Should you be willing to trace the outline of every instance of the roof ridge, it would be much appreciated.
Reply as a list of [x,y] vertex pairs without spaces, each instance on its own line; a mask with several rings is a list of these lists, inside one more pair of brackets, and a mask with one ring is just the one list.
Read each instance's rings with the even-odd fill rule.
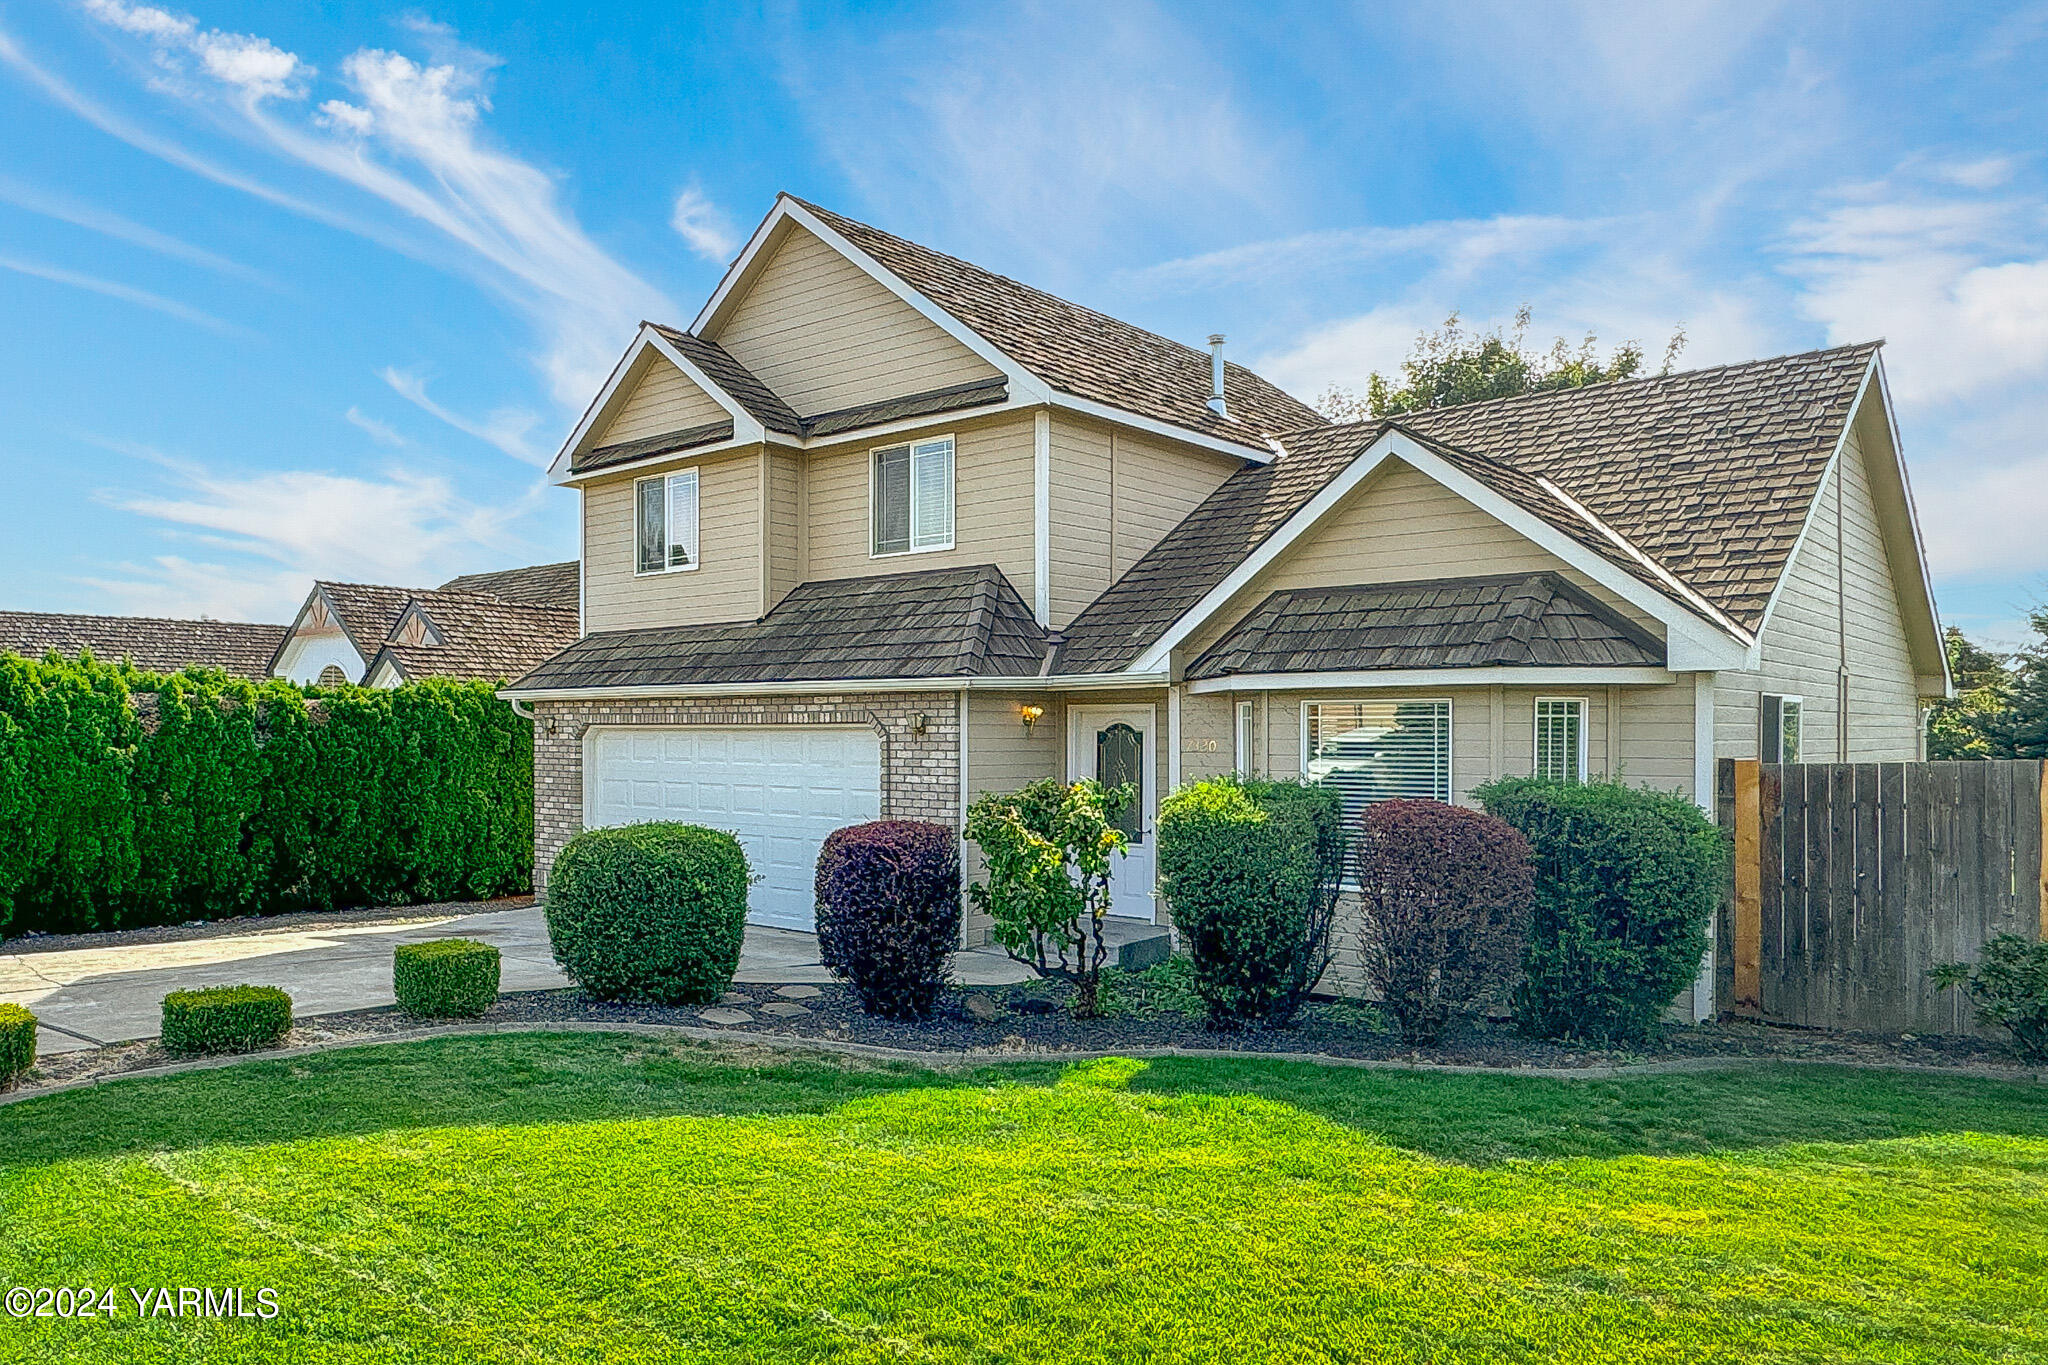
[[[1633,386],[1660,383],[1829,355],[1880,350],[1886,341],[1879,339],[1833,346],[1652,375],[1642,375],[1565,388],[1534,391],[1410,411],[1392,415],[1328,424],[1336,428],[1364,427],[1376,422],[1397,423],[1406,418],[1417,418],[1452,412],[1462,414],[1500,406],[1595,395]],[[1299,432],[1324,431],[1325,427],[1305,427],[1275,434],[1278,440]]]
[[179,618],[102,613],[55,612],[24,609],[0,608],[0,616],[43,617],[55,620],[123,622],[147,622],[155,624],[197,626],[241,626],[285,630],[290,629],[287,624],[247,621],[205,617]]

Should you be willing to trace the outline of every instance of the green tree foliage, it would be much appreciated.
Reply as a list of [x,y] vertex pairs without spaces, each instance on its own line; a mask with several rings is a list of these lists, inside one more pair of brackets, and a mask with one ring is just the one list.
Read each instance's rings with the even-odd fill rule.
[[[1598,357],[1597,338],[1589,332],[1575,349],[1559,336],[1547,352],[1530,350],[1524,343],[1532,312],[1527,304],[1517,310],[1511,334],[1497,327],[1484,333],[1467,330],[1454,310],[1438,330],[1419,334],[1398,380],[1372,372],[1364,396],[1347,387],[1332,385],[1315,405],[1334,421],[1353,421],[1385,417],[1531,393],[1582,387],[1635,377],[1643,371],[1644,355],[1640,342],[1624,341],[1604,362]],[[1669,373],[1687,342],[1681,327],[1668,340],[1660,373]]]
[[1994,731],[2009,736],[2011,758],[2048,758],[2048,606],[2031,611],[2029,619],[2036,639],[2017,656],[2008,712]]
[[1068,785],[1049,778],[1012,793],[988,793],[969,808],[966,833],[982,849],[988,880],[969,886],[970,899],[993,918],[995,939],[1011,957],[1047,975],[1061,976],[1075,983],[1074,1014],[1082,1018],[1094,1018],[1100,1011],[1100,972],[1108,954],[1103,925],[1111,902],[1110,881],[1114,858],[1127,848],[1127,838],[1113,821],[1135,794],[1129,787],[1106,790],[1090,779]]
[[492,686],[434,680],[389,691],[359,688],[301,689],[279,680],[259,684],[200,669],[162,677],[82,658],[33,661],[0,653],[0,931],[83,931],[296,909],[505,894],[531,885],[532,775],[531,725],[494,696]]
[[1968,640],[1959,628],[1950,625],[1943,636],[1956,695],[1953,699],[1936,702],[1928,722],[1927,751],[1929,759],[2013,758],[2012,704],[2016,679],[2011,656],[1996,654]]
[[2036,941],[2004,933],[1984,944],[1981,964],[1953,963],[1939,965],[1927,974],[1938,988],[1962,988],[1974,1003],[1978,1023],[2003,1027],[2013,1035],[2015,1045],[2025,1059],[2036,1063],[2048,1061],[2048,941]]

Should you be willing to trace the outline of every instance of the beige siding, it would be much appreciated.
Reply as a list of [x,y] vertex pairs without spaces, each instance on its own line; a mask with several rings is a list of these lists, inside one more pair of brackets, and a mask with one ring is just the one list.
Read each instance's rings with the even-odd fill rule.
[[873,557],[869,494],[872,441],[809,453],[805,472],[808,579],[819,580],[993,563],[1001,568],[1028,606],[1033,600],[1033,424],[1030,414],[1010,414],[950,428],[955,438],[955,545],[952,549]]
[[662,473],[693,467],[700,469],[699,568],[692,571],[642,575],[634,574],[634,478],[630,476],[582,487],[585,528],[585,630],[595,632],[753,619],[762,612],[762,567],[760,553],[760,456],[758,448],[661,466]]
[[[1050,693],[1003,693],[968,691],[967,757],[967,803],[987,793],[1013,791],[1039,779],[1064,777],[1066,719],[1061,696]],[[989,940],[990,919],[969,903],[963,933],[965,943],[978,944]],[[973,842],[963,843],[962,885],[985,878],[985,867]],[[1021,723],[1019,708],[1026,700],[1044,708],[1045,713],[1028,734]]]
[[729,420],[730,414],[670,362],[651,353],[641,376],[622,385],[620,392],[627,395],[613,416],[587,444],[595,446],[612,444]]
[[999,372],[808,231],[794,226],[771,252],[750,290],[716,331],[714,338],[800,413],[806,416],[994,376]]
[[[1919,757],[1920,727],[1916,679],[1860,441],[1852,432],[1837,468],[1820,491],[1804,538],[1786,574],[1761,642],[1761,669],[1723,673],[1717,677],[1715,735],[1719,757],[1756,757],[1759,751],[1759,696],[1768,693],[1801,697],[1802,757],[1809,761],[1906,761]],[[1845,744],[1841,744],[1839,670],[1847,666],[1849,718]]]
[[1663,627],[1499,521],[1420,472],[1397,462],[1360,487],[1189,640],[1183,657],[1193,660],[1273,591],[1291,588],[1549,571],[1558,573],[1662,639]]
[[1055,415],[1050,429],[1050,570],[1049,615],[1052,628],[1062,629],[1090,602],[1110,584],[1112,507],[1110,469],[1112,437],[1109,429]]
[[766,447],[765,454],[768,471],[768,564],[768,604],[771,608],[806,578],[807,558],[803,523],[805,463],[802,453],[779,447]]
[[1113,542],[1110,551],[1112,577],[1118,577],[1243,465],[1238,461],[1121,429],[1116,433],[1110,454]]

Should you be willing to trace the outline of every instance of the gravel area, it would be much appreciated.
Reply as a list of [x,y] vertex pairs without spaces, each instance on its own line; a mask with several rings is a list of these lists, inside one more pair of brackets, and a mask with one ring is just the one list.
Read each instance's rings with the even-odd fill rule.
[[411,924],[458,916],[519,909],[533,904],[535,897],[529,894],[494,899],[367,907],[319,912],[298,912],[191,922],[114,931],[71,934],[30,933],[0,940],[0,954],[19,955],[176,942],[272,932],[319,930],[366,924]]
[[[1017,986],[952,991],[932,1020],[901,1024],[867,1016],[851,990],[841,985],[738,986],[713,1005],[680,1008],[590,1001],[574,989],[506,994],[478,1022],[487,1025],[574,1023],[668,1024],[720,1029],[738,1043],[750,1038],[808,1038],[944,1055],[967,1052],[1023,1056],[1173,1047],[1247,1054],[1286,1053],[1455,1067],[1587,1069],[1692,1059],[1743,1058],[1933,1068],[2048,1079],[2040,1070],[2029,1071],[1999,1042],[1963,1037],[1900,1037],[1831,1033],[1729,1021],[1668,1029],[1652,1043],[1628,1050],[1587,1047],[1523,1038],[1504,1021],[1471,1019],[1428,1048],[1404,1044],[1369,1005],[1317,1000],[1289,1027],[1216,1031],[1181,1010],[1185,1003],[1148,998],[1143,986],[1125,988],[1108,1018],[1077,1022],[1065,1010],[1065,986],[1039,981]],[[153,1040],[43,1058],[23,1084],[35,1088],[166,1065],[172,1059]],[[410,1032],[435,1023],[386,1008],[310,1017],[293,1030],[286,1046],[335,1045]]]

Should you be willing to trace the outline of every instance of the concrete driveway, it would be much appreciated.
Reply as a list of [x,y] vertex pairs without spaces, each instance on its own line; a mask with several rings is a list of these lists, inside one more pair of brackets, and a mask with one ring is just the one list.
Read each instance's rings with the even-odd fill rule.
[[[496,945],[502,953],[502,990],[509,992],[557,988],[571,984],[554,963],[541,909],[529,907],[390,924],[360,923],[325,929],[258,931],[233,936],[0,955],[0,1000],[28,1006],[39,1018],[38,1054],[63,1052],[155,1036],[159,1032],[161,999],[170,991],[224,984],[276,985],[287,990],[300,1017],[391,1005],[392,952],[401,943],[460,935]],[[736,981],[759,984],[825,982],[831,975],[820,963],[815,935],[787,930],[749,927]],[[1029,979],[1031,973],[996,950],[976,949],[954,955],[954,976],[965,984],[994,985]]]

